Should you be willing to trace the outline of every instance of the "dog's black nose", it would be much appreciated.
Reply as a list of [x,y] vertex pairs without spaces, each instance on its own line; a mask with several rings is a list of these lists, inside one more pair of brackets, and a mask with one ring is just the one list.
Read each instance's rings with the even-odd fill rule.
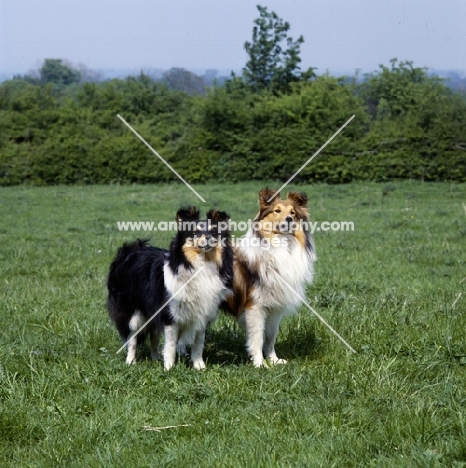
[[293,220],[294,219],[290,216],[288,216],[285,218],[286,222],[291,223]]

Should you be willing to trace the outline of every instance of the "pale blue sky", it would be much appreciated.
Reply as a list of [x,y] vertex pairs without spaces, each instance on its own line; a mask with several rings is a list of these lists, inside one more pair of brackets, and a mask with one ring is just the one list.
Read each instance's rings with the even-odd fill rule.
[[[213,68],[224,70],[241,70],[247,58],[243,48],[244,41],[250,40],[254,20],[258,15],[256,8],[257,1],[239,0],[0,0],[0,73],[23,73],[38,66],[44,58],[65,58],[75,64],[82,63],[93,69],[135,69],[183,67],[194,70]],[[333,72],[352,72],[358,68],[367,71],[375,70],[380,63],[388,64],[390,59],[413,60],[415,65],[438,69],[466,70],[466,0],[287,0],[275,1],[261,0],[260,4],[267,6],[291,24],[291,35],[296,39],[301,33],[306,41],[301,47],[302,69],[315,65],[321,74],[327,69]]]

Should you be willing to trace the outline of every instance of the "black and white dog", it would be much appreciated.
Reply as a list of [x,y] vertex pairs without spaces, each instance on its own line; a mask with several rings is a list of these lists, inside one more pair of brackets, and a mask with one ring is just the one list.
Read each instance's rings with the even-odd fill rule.
[[[177,345],[191,345],[191,359],[195,369],[204,369],[203,351],[206,327],[217,318],[219,305],[231,291],[233,278],[233,254],[228,227],[228,214],[213,209],[208,212],[206,220],[199,220],[200,212],[195,206],[177,211],[178,231],[168,250],[149,245],[146,239],[122,245],[111,265],[108,277],[108,296],[107,305],[109,313],[127,347],[126,363],[130,364],[135,362],[137,343],[144,341],[145,335],[150,334],[152,360],[159,360],[159,340],[163,329],[164,335],[163,361],[165,370],[169,370],[175,363]],[[144,330],[137,332],[147,323]]]

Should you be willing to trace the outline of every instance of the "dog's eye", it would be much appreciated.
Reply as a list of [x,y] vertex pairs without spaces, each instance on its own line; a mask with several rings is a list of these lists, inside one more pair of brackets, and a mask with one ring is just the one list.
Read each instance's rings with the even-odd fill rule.
[[291,211],[290,213],[291,215],[295,215],[295,211]]
[[277,213],[281,213],[281,209],[278,209],[278,208],[274,210],[276,214]]

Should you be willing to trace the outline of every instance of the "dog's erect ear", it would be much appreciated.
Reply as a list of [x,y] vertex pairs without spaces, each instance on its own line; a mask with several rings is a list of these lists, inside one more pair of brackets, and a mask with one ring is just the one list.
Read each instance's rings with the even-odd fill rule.
[[230,217],[227,213],[222,211],[218,211],[217,209],[212,209],[207,212],[207,219],[209,219],[215,222],[227,221]]
[[[271,189],[265,188],[259,192],[259,198],[260,208],[264,208],[268,206],[275,200],[281,199],[280,198],[280,194],[276,191]],[[273,200],[269,202],[269,200],[274,196]],[[277,194],[276,196],[274,195]]]
[[220,211],[216,209],[212,209],[207,212],[207,216],[209,224],[215,224],[217,228],[219,234],[224,233],[224,235],[228,236],[230,226],[229,225],[229,221],[230,217],[226,212]]
[[297,205],[301,207],[307,207],[308,198],[306,194],[302,192],[289,192],[287,196],[287,198]]
[[176,215],[177,221],[192,220],[199,220],[200,212],[197,208],[193,206],[189,206],[188,208],[180,208],[177,213]]

